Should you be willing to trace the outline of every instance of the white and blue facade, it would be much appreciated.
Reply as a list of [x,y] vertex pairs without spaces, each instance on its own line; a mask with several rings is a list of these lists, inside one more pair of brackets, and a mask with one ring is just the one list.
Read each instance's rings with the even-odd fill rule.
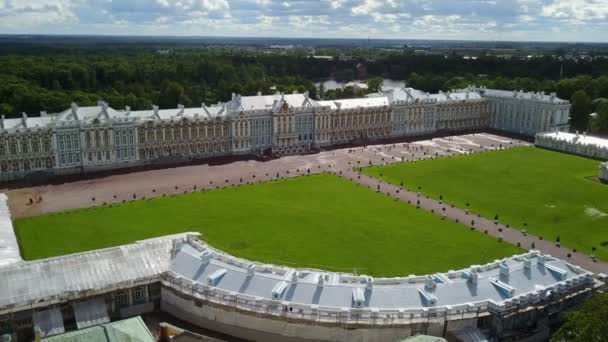
[[489,102],[489,111],[487,121],[487,127],[494,129],[529,136],[533,136],[538,133],[558,130],[564,132],[569,131],[569,114],[571,105],[569,101],[558,98],[555,93],[512,91],[489,89],[481,87],[469,87],[463,91],[473,91],[478,93]]
[[[74,104],[68,110],[54,114],[43,113],[36,118],[23,114],[20,119],[0,119],[0,182],[42,175],[48,176],[83,173],[143,165],[185,162],[197,159],[236,155],[276,155],[300,153],[333,145],[366,143],[379,140],[492,128],[532,135],[539,131],[566,127],[569,103],[552,97],[514,94],[508,97],[506,92],[475,88],[453,92],[430,94],[409,88],[391,90],[363,98],[326,101],[318,101],[310,98],[307,93],[243,96],[235,94],[229,102],[195,108],[160,109],[155,105],[151,110],[133,111],[128,107],[123,110],[115,110],[102,100],[96,106],[80,107]],[[505,110],[500,103],[506,102],[510,103]]]

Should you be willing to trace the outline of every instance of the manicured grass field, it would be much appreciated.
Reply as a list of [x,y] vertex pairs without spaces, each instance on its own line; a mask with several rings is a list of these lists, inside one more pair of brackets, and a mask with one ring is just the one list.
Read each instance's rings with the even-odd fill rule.
[[415,208],[333,175],[318,175],[292,179],[157,199],[132,202],[116,206],[82,210],[23,219],[19,219],[15,222],[23,256],[27,259],[35,259],[125,244],[141,239],[188,231],[202,232],[202,238],[217,248],[237,256],[263,262],[350,272],[356,269],[358,273],[380,276],[400,276],[445,271],[482,263],[521,252],[518,248],[452,222],[442,221],[440,217]]
[[396,164],[382,167],[365,168],[365,173],[398,185],[403,181],[405,187],[416,190],[437,199],[442,195],[445,202],[464,208],[470,202],[470,211],[493,219],[497,213],[501,222],[553,241],[559,236],[563,245],[594,254],[603,259],[608,259],[608,186],[595,181],[599,171],[599,162],[581,157],[529,147],[455,157]]

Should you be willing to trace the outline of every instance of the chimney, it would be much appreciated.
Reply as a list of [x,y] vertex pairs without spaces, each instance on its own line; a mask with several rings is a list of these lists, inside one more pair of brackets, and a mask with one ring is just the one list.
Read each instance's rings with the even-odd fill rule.
[[231,99],[234,100],[236,98],[236,94],[233,92],[231,95]]
[[184,105],[180,104],[178,104],[178,108],[179,110],[178,115],[182,115],[184,112],[184,107],[185,109]]
[[153,105],[153,107],[154,115],[159,118],[160,118],[159,115],[159,107],[157,105]]
[[262,96],[262,92],[260,91],[258,91],[257,94],[257,96]]
[[131,106],[127,106],[126,105],[125,110],[127,116],[130,115],[131,108],[129,107]]
[[472,270],[470,273],[470,277],[469,277],[468,281],[473,284],[477,284],[478,282],[478,273],[476,271]]
[[106,115],[108,114],[108,104],[106,102],[102,101],[98,101],[98,106],[101,107],[102,112]]
[[432,290],[436,288],[436,284],[431,276],[427,276],[425,280],[425,290],[431,291]]
[[368,290],[372,290],[374,282],[374,278],[372,277],[366,277],[366,289]]
[[0,124],[0,128],[3,129],[6,127],[4,125],[5,115],[1,115]]
[[24,111],[22,114],[22,122],[24,127],[27,127],[27,119],[28,117],[26,113]]
[[72,102],[71,105],[71,113],[74,119],[78,120],[78,105],[76,103]]
[[510,267],[505,263],[501,263],[499,267],[499,272],[501,276],[508,276],[510,271]]

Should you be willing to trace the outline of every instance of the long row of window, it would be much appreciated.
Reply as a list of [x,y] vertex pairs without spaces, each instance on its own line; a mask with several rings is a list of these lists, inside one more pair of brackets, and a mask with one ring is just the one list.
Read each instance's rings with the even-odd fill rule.
[[165,142],[187,141],[204,138],[213,138],[226,136],[228,132],[227,127],[220,125],[211,125],[209,126],[193,126],[171,127],[150,127],[140,128],[138,134],[138,140],[140,144],[151,144]]
[[0,162],[0,170],[3,172],[28,171],[33,170],[38,170],[49,169],[53,167],[53,158],[39,159],[28,159],[16,161],[7,161],[5,160]]
[[50,136],[44,136],[34,135],[32,136],[23,136],[18,138],[14,137],[0,141],[0,156],[18,156],[28,154],[49,153],[51,150],[51,145]]

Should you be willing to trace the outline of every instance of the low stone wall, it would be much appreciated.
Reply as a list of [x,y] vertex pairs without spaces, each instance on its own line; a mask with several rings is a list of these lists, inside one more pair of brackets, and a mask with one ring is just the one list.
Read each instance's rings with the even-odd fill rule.
[[[309,341],[377,342],[390,341],[397,341],[410,336],[421,333],[436,336],[442,336],[446,330],[445,321],[441,320],[433,323],[419,323],[410,325],[364,326],[356,327],[338,324],[305,322],[277,317],[249,313],[207,302],[201,303],[198,307],[193,299],[187,299],[168,288],[162,287],[162,293],[161,310],[185,321],[207,329],[220,332],[236,337],[250,340],[275,342],[284,341],[292,342]],[[467,325],[475,326],[476,319],[458,322],[455,328],[457,329]]]

